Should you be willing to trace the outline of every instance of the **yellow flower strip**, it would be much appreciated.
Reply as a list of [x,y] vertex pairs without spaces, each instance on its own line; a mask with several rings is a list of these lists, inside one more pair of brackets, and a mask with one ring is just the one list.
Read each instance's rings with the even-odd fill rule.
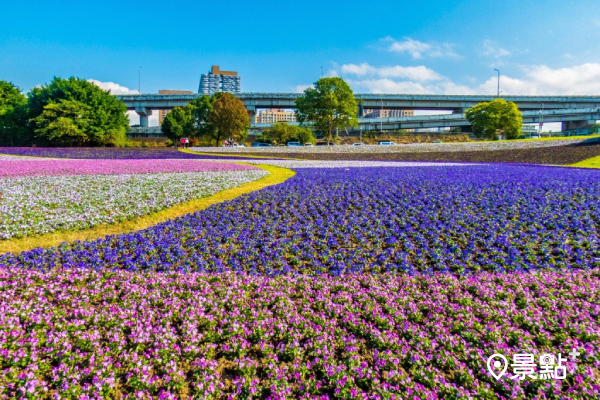
[[9,252],[16,253],[40,247],[47,248],[57,246],[64,242],[82,241],[99,239],[109,235],[116,235],[145,229],[160,223],[197,211],[205,209],[214,204],[231,200],[242,195],[274,185],[281,183],[294,176],[295,172],[289,169],[268,165],[253,165],[271,173],[258,180],[244,184],[240,186],[222,191],[210,196],[194,200],[174,206],[158,212],[120,223],[107,225],[100,225],[86,230],[56,232],[0,241],[0,254]]
[[569,165],[572,167],[587,168],[596,168],[596,169],[600,168],[600,156],[596,156],[579,162],[574,164]]

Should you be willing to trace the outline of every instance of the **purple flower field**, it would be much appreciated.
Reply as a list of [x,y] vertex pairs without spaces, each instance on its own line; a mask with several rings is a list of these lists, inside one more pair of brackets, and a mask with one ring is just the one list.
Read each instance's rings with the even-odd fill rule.
[[13,160],[0,162],[0,178],[35,176],[89,175],[130,174],[149,173],[185,172],[224,171],[251,170],[256,168],[250,166],[232,163],[220,163],[212,161],[203,161],[190,159],[184,160],[162,159],[143,159],[139,160],[133,159],[114,159],[110,160],[104,159],[91,160],[75,159],[55,159],[57,160],[20,158]]
[[[422,275],[366,274],[337,277],[286,276],[274,278],[244,274],[150,273],[54,269],[47,273],[4,267],[0,272],[0,391],[3,398],[203,398],[298,398],[509,399],[592,399],[599,393],[599,303],[600,275],[596,272],[545,271],[536,273],[486,274],[458,278],[451,274]],[[581,353],[576,362],[567,358],[567,380],[515,381],[506,376],[497,381],[486,371],[486,358],[494,352],[510,355],[523,350],[537,355],[546,352],[565,355],[575,347]]]
[[175,148],[160,147],[138,148],[91,147],[68,148],[16,147],[0,147],[0,154],[36,157],[83,159],[196,159],[200,158],[207,159],[244,159],[244,156],[220,156],[198,155],[182,152]]
[[[285,182],[138,232],[20,253],[0,255],[0,398],[195,398],[202,399],[258,398],[545,399],[591,399],[600,394],[600,272],[600,203],[600,172],[594,170],[502,165],[451,166],[299,168],[296,175]],[[496,381],[486,369],[486,359],[496,352],[511,357],[521,352],[567,356],[566,380],[511,380],[509,374]],[[575,348],[581,354],[576,362],[566,355]]]

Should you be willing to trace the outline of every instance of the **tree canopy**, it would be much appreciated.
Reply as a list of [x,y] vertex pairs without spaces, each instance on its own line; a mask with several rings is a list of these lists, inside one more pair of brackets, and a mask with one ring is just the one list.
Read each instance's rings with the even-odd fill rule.
[[[129,126],[128,118],[125,114],[126,106],[113,95],[97,86],[83,79],[73,77],[66,79],[55,77],[50,84],[32,90],[28,95],[28,111],[31,128],[35,133],[35,138],[39,140],[47,140],[46,144],[55,145],[62,144],[66,137],[74,135],[80,138],[75,141],[95,146],[102,145],[118,145],[125,140],[125,133]],[[60,126],[68,127],[70,133],[66,135],[50,134]],[[85,127],[81,121],[86,121]],[[48,106],[52,104],[59,106]]]
[[290,125],[285,122],[274,123],[270,128],[265,129],[263,136],[267,138],[271,143],[278,144],[285,144],[289,142],[298,142],[302,144],[309,143],[315,144],[316,142],[315,137],[311,129],[305,127]]
[[162,132],[170,139],[174,142],[178,142],[181,137],[194,137],[196,133],[194,125],[194,108],[189,104],[184,107],[176,107],[166,115],[162,123]]
[[49,103],[45,105],[41,114],[32,120],[37,127],[36,131],[36,137],[53,144],[63,146],[84,146],[89,140],[89,136],[85,133],[89,131],[90,124],[89,113],[89,107],[79,102],[75,101],[61,99],[54,103]]
[[26,134],[26,130],[25,123],[27,119],[26,111],[27,99],[21,92],[20,89],[10,82],[0,81],[0,146],[7,146],[24,145],[25,143],[23,139]]
[[176,140],[182,137],[213,139],[217,147],[221,141],[229,139],[241,142],[246,139],[250,125],[250,119],[244,104],[234,95],[230,93],[218,92],[211,96],[204,95],[194,100],[184,107],[175,107],[165,118],[162,125],[163,132],[172,140]]
[[519,137],[522,124],[522,115],[515,102],[508,102],[503,99],[497,99],[490,102],[484,102],[466,110],[465,115],[468,121],[471,123],[473,132],[477,137],[492,139],[500,132],[508,139],[515,139]]
[[357,116],[358,106],[352,90],[348,84],[340,77],[333,77],[329,78],[322,78],[314,83],[314,88],[308,88],[304,91],[304,95],[296,99],[295,103],[297,120],[301,123],[312,122],[317,130],[321,131],[329,144],[335,135],[334,129],[343,129],[349,126],[358,126],[358,120]]
[[205,135],[215,140],[217,146],[221,140],[230,139],[239,142],[246,140],[250,126],[250,117],[242,101],[230,93],[222,93],[218,96],[214,96],[213,107],[212,111],[207,114]]

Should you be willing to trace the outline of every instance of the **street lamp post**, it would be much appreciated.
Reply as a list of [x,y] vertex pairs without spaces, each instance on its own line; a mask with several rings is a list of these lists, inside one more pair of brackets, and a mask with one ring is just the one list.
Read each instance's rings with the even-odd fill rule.
[[499,97],[500,93],[500,71],[498,69],[494,69],[496,72],[497,70],[498,76],[497,93],[497,97]]
[[540,115],[539,132],[539,136],[541,139],[541,135],[543,127],[543,118],[544,104],[545,103],[541,102],[542,107],[540,111]]
[[140,95],[141,93],[141,71],[142,67],[139,67],[138,82],[138,89]]
[[380,133],[383,134],[383,99],[381,99],[381,103],[380,118]]

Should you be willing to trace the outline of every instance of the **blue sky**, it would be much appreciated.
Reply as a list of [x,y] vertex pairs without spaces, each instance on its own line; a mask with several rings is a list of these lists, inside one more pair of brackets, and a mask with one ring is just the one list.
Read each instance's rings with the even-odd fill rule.
[[194,1],[106,1],[100,2],[60,1],[3,2],[3,22],[0,26],[0,79],[12,81],[26,91],[57,76],[76,76],[97,81],[114,92],[126,92],[138,89],[138,69],[142,66],[142,93],[155,93],[160,89],[198,90],[199,76],[215,64],[226,70],[237,70],[242,77],[242,91],[298,91],[318,79],[323,68],[325,75],[339,75],[348,80],[356,92],[478,94],[496,92],[496,67],[502,72],[501,89],[505,94],[600,94],[600,1],[467,0],[463,1],[348,1],[332,3],[306,0],[300,2]]

